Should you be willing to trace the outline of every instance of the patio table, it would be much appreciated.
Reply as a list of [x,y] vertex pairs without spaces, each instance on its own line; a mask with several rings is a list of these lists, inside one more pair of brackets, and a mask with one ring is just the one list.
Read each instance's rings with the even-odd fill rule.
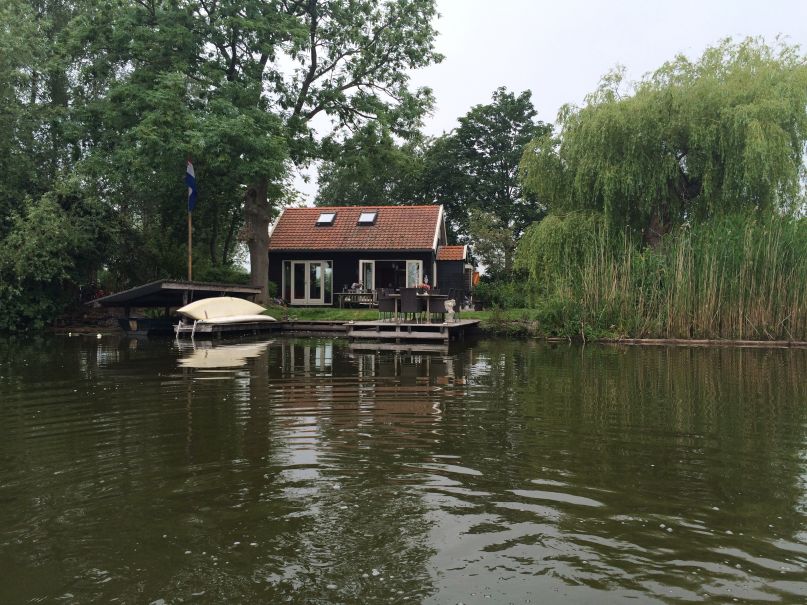
[[[417,296],[422,299],[426,299],[428,323],[431,323],[431,318],[430,310],[431,300],[443,299],[447,300],[449,295],[445,294],[425,293],[418,293]],[[398,314],[399,302],[401,297],[400,293],[387,294],[387,297],[395,299],[395,313],[396,322],[398,319]]]

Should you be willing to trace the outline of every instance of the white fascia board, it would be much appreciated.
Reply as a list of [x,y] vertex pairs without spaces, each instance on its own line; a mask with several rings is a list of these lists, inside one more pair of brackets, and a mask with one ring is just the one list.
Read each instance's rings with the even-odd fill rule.
[[445,239],[444,211],[444,208],[442,204],[439,207],[438,219],[435,227],[435,231],[433,243],[433,250],[436,256],[438,244],[440,239],[441,231]]

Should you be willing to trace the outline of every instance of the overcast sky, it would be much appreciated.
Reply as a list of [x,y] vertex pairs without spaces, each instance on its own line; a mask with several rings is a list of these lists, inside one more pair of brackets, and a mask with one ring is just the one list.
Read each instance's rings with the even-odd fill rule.
[[446,56],[442,63],[413,73],[413,85],[432,87],[436,97],[435,113],[426,123],[426,133],[436,135],[455,127],[457,117],[464,115],[473,105],[489,102],[493,90],[502,85],[515,92],[531,89],[539,119],[553,123],[559,107],[566,102],[581,103],[585,95],[596,87],[601,76],[618,64],[626,66],[630,79],[637,79],[680,53],[696,58],[708,47],[729,36],[736,39],[762,35],[771,43],[778,34],[807,50],[807,0],[677,0],[673,1],[647,0],[438,0],[439,13],[437,49]]
[[[540,120],[554,123],[558,108],[568,102],[579,104],[598,84],[600,77],[618,64],[625,65],[629,79],[635,80],[680,53],[696,58],[708,47],[729,36],[739,39],[751,36],[762,36],[772,43],[778,34],[807,51],[807,0],[609,0],[437,0],[439,13],[437,49],[445,56],[443,63],[412,73],[412,85],[432,87],[437,103],[433,115],[425,119],[426,134],[438,135],[455,127],[457,118],[465,114],[473,105],[489,102],[494,89],[502,85],[517,93],[529,89]],[[308,203],[312,203],[316,188],[314,180],[307,184],[298,183]]]

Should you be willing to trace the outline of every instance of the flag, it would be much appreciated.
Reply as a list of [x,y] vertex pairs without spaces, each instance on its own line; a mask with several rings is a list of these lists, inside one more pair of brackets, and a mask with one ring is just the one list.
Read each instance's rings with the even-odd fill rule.
[[185,178],[185,182],[188,187],[188,212],[192,212],[195,207],[197,199],[197,192],[195,174],[193,166],[189,159],[187,162],[187,168]]

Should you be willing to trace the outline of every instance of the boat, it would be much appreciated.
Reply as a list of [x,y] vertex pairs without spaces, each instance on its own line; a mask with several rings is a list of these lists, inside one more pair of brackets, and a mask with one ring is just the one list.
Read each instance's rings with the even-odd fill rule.
[[175,327],[175,333],[177,337],[186,335],[192,338],[197,334],[214,335],[220,335],[224,333],[235,334],[248,334],[277,329],[279,325],[275,318],[264,314],[266,309],[258,304],[239,298],[220,296],[197,300],[178,309],[176,313],[180,315],[180,321]]

